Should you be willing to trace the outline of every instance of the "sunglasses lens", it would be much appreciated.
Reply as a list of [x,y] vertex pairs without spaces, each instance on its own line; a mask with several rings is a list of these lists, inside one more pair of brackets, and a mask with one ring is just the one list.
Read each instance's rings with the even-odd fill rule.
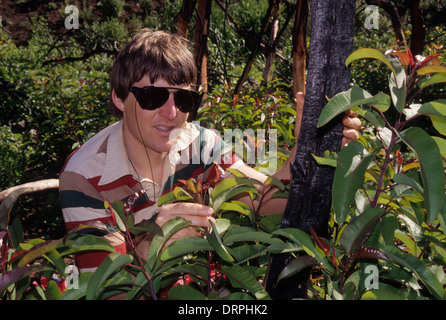
[[198,108],[199,101],[201,96],[197,93],[193,91],[184,90],[180,90],[174,93],[174,100],[176,105],[179,109],[182,112],[186,113],[190,112],[196,108]]
[[[167,88],[148,86],[143,88],[133,87],[129,90],[133,93],[141,108],[147,110],[155,110],[161,107],[166,103],[169,98],[170,94],[169,90]],[[174,92],[174,99],[176,107],[182,112],[187,113],[198,107],[199,103],[201,99],[200,95],[196,92],[187,90],[182,90],[180,89]]]
[[154,110],[159,108],[169,99],[169,94],[168,90],[160,88],[152,87],[145,87],[143,88],[133,88],[132,93],[133,92],[141,108],[147,110]]

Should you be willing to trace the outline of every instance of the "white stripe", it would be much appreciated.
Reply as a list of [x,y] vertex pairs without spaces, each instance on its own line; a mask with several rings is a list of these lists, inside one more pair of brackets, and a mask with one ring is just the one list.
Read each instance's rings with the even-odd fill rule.
[[62,209],[63,216],[66,223],[68,222],[85,221],[93,220],[110,216],[105,209],[105,208],[102,210],[89,208],[87,207],[76,207],[72,208],[68,208]]

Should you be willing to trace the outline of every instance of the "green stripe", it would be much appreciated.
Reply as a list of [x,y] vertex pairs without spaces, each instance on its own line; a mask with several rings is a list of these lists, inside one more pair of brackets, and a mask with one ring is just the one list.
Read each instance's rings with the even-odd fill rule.
[[79,191],[69,190],[60,191],[60,200],[61,208],[63,209],[77,207],[87,207],[95,209],[104,209],[104,201],[89,196]]

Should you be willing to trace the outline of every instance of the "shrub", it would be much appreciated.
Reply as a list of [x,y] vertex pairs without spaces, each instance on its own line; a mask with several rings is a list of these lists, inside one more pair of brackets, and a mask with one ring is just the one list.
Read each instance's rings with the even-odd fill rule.
[[125,4],[125,0],[101,0],[100,4],[101,4],[102,13],[105,18],[113,18],[120,17],[122,13]]

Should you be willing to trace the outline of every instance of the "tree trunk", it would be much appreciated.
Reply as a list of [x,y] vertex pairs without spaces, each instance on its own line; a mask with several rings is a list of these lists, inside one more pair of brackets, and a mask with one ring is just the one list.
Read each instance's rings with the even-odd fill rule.
[[[308,12],[308,0],[303,0],[298,2],[293,29],[292,48],[292,52],[293,84],[293,98],[299,92],[305,93],[305,77],[307,53],[306,43]],[[295,123],[296,129],[295,131],[297,136],[300,131],[303,110],[297,110],[297,113]]]
[[267,57],[266,59],[264,71],[262,76],[263,78],[265,85],[268,81],[273,64],[275,56],[275,52],[276,48],[275,43],[279,28],[279,14],[281,5],[280,1],[276,1],[274,5],[272,26],[270,34],[270,46],[268,50],[267,51]]
[[[345,60],[352,51],[354,30],[355,0],[311,0],[311,27],[310,36],[311,40],[305,101],[301,128],[295,160],[291,164],[292,179],[288,201],[281,225],[282,228],[298,228],[308,233],[312,226],[321,237],[328,237],[328,222],[331,205],[331,190],[334,174],[334,168],[325,166],[318,166],[314,160],[312,154],[320,156],[326,150],[339,151],[342,138],[343,121],[333,121],[332,125],[317,129],[317,123],[320,112],[327,102],[327,97],[333,97],[336,93],[348,89],[350,80],[349,70],[345,66]],[[277,277],[291,257],[289,254],[272,256],[266,280],[266,289],[273,299],[305,298],[310,269],[276,285]]]
[[177,34],[185,38],[187,38],[188,34],[188,29],[191,17],[192,17],[194,9],[195,9],[196,3],[197,0],[183,0],[182,8],[181,9],[177,16],[178,26],[177,30]]
[[410,48],[413,55],[422,55],[424,47],[425,33],[425,29],[423,26],[424,23],[422,14],[421,13],[420,0],[412,0],[411,12],[412,32],[410,40]]
[[50,189],[57,189],[59,186],[59,180],[57,179],[44,179],[46,180],[41,180],[27,183],[9,188],[10,189],[2,190],[0,193],[0,203],[5,199],[12,193],[20,189],[25,189],[23,193],[23,195],[41,191],[44,191]]
[[198,73],[197,85],[202,85],[203,87],[202,91],[207,92],[208,85],[207,80],[207,66],[208,48],[207,44],[208,40],[209,26],[212,0],[199,0],[197,18],[195,29],[195,50]]

